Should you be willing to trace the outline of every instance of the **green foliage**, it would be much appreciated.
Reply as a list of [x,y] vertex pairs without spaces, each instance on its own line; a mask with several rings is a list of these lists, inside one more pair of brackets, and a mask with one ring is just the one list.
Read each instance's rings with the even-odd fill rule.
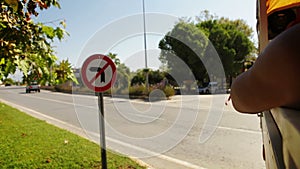
[[166,86],[163,90],[166,96],[167,97],[174,96],[175,95],[175,91],[173,87],[168,85],[169,86]]
[[135,86],[130,86],[129,89],[129,95],[134,96],[144,96],[148,95],[146,93],[147,89],[146,91],[146,86],[140,85],[133,85]]
[[66,83],[62,84],[59,84],[54,86],[55,91],[59,92],[68,93],[72,93],[72,86],[70,84]]
[[189,74],[189,70],[182,69],[182,63],[178,61],[177,57],[187,64],[194,75],[199,79],[203,77],[206,73],[203,64],[200,59],[204,57],[205,51],[208,44],[208,40],[203,32],[199,29],[192,23],[190,23],[183,21],[181,21],[175,25],[172,31],[168,32],[165,37],[161,40],[159,44],[159,48],[162,49],[160,57],[161,62],[167,65],[168,69],[172,74],[177,74],[180,79],[176,79],[180,81],[189,80],[191,79],[186,79],[188,73]]
[[[168,85],[169,83],[169,79],[167,78],[169,74],[168,74],[165,72],[161,72],[160,70],[156,70],[154,71],[150,69],[146,71],[143,68],[142,70],[138,70],[136,74],[133,77],[131,81],[131,85],[129,88],[129,94],[135,96],[148,96],[153,90],[158,89],[164,92],[167,98],[168,97],[175,95],[175,91],[172,86]],[[146,73],[148,73],[149,85],[149,89],[147,90],[145,83]]]
[[158,89],[159,90],[160,90],[164,93],[167,98],[171,96],[175,95],[175,91],[172,86],[168,85],[164,86],[166,85],[156,84],[158,85],[152,85],[150,86],[148,92],[145,85],[138,85],[130,86],[129,89],[129,95],[132,97],[138,97],[143,98],[148,97],[151,92]]
[[71,64],[68,60],[63,60],[55,67],[53,68],[55,68],[55,72],[57,75],[56,81],[55,84],[62,84],[66,82],[71,80],[72,81],[76,83],[78,83],[76,78],[73,72],[73,70]]
[[119,57],[118,59],[117,54],[109,52],[111,53],[107,54],[107,56],[111,58],[116,65],[116,66],[120,65],[120,62],[121,64]]
[[53,55],[53,50],[51,43],[56,38],[60,40],[62,39],[66,33],[64,29],[65,25],[62,21],[61,25],[55,28],[45,25],[42,23],[36,23],[31,19],[38,16],[38,10],[41,11],[45,10],[52,6],[60,8],[60,6],[57,0],[5,0],[0,1],[0,54],[1,58],[0,67],[0,79],[7,77],[10,73],[14,73],[18,67],[23,72],[25,79],[40,78],[47,78],[49,75],[49,70],[52,65],[57,59],[57,57]]
[[131,81],[131,85],[135,85],[139,84],[137,85],[145,84],[146,78],[146,73],[148,73],[148,78],[150,86],[151,84],[153,85],[159,83],[164,79],[165,75],[165,73],[160,71],[161,70],[156,70],[154,71],[150,69],[146,72],[145,73],[144,69],[140,69],[142,70],[137,70],[137,73],[133,77]]
[[5,84],[14,84],[14,83],[13,79],[9,78],[7,78],[2,82]]
[[[45,122],[31,117],[23,113],[4,104],[0,103],[0,151],[0,168],[41,168],[45,169],[62,168],[83,169],[81,168],[90,169],[99,168],[101,165],[100,150],[99,145],[64,130],[55,127]],[[126,157],[117,155],[107,150],[108,168],[134,168],[138,169],[145,168],[137,164],[133,161]]]
[[227,76],[235,77],[236,76],[243,71],[244,66],[244,62],[246,62],[249,55],[253,55],[255,51],[254,45],[252,41],[251,42],[252,31],[248,25],[242,20],[236,20],[232,21],[228,19],[222,18],[220,19],[216,19],[203,21],[195,25],[200,29],[206,32],[210,41],[211,41],[218,53],[223,64],[224,69]]
[[[209,44],[208,40],[211,42],[219,55],[223,65],[227,77],[234,77],[242,71],[244,70],[244,62],[246,62],[248,57],[253,55],[256,51],[255,50],[254,44],[251,40],[253,30],[242,20],[231,20],[224,18],[218,18],[215,16],[210,15],[208,11],[204,11],[197,19],[197,23],[182,20],[177,23],[171,31],[166,34],[159,44],[159,48],[162,49],[160,59],[165,65],[170,74],[176,74],[180,79],[175,79],[181,83],[182,81],[191,79],[185,79],[189,73],[189,72],[182,67],[180,61],[186,63],[196,79],[200,82],[208,78],[207,70],[201,60],[204,58],[209,61],[209,58],[212,50]],[[208,62],[204,64],[210,63]]]
[[162,82],[163,78],[164,80],[165,74],[166,73],[159,71],[161,70],[154,70],[156,71],[150,70],[149,73],[149,84],[157,84],[161,82]]
[[145,84],[146,78],[146,76],[143,70],[137,70],[136,74],[135,74],[131,80],[131,84],[132,86],[134,85],[138,85]]
[[130,79],[130,69],[123,63],[121,63],[120,59],[116,56],[118,55],[114,53],[110,53],[106,55],[111,58],[115,64],[117,68],[117,78],[114,86],[113,93],[123,93],[121,92],[127,89],[128,90]]

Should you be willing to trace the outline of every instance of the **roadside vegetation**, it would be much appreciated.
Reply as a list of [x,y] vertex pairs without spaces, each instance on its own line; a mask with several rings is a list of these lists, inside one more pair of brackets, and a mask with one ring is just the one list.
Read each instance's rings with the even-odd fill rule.
[[[231,20],[227,18],[215,16],[210,14],[209,11],[204,11],[194,19],[183,19],[178,22],[171,31],[166,34],[159,44],[161,51],[160,60],[166,70],[171,74],[180,75],[179,83],[190,79],[186,76],[187,72],[181,64],[176,58],[180,58],[188,67],[193,74],[198,85],[199,86],[211,81],[218,81],[226,86],[230,86],[233,79],[237,76],[251,67],[256,58],[255,56],[257,51],[253,42],[253,30],[249,27],[245,21],[240,19],[236,20]],[[207,67],[211,67],[215,69],[219,69],[219,67],[213,67],[216,65],[213,56],[217,54],[222,63],[226,79],[218,79],[220,75],[212,75],[207,71]]]
[[[36,22],[36,19],[39,15],[39,13],[52,7],[60,8],[59,0],[45,0],[41,1],[29,0],[4,0],[0,2],[0,32],[1,37],[0,42],[0,80],[5,80],[9,74],[13,74],[19,69],[23,74],[23,79],[27,82],[33,80],[38,80],[39,83],[43,83],[47,81],[50,83],[57,83],[64,80],[64,78],[68,78],[71,80],[75,80],[71,69],[67,70],[63,76],[61,76],[61,66],[68,66],[67,61],[62,61],[59,65],[57,64],[58,58],[55,54],[52,43],[56,40],[62,41],[68,34],[65,29],[66,25],[64,20],[58,21]],[[55,77],[62,79],[56,81]]]
[[[49,168],[82,169],[93,169],[100,168],[101,164],[99,145],[96,144],[65,130],[60,129],[49,124],[44,121],[39,120],[29,116],[0,102],[0,169],[11,168],[41,168],[45,169]],[[145,168],[128,158],[108,151],[107,156],[108,168],[113,169],[141,169]]]

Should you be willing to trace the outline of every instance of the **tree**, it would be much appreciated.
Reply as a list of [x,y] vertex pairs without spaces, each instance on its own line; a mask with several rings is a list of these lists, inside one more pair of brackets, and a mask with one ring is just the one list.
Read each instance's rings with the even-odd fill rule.
[[[160,83],[165,78],[166,74],[165,72],[161,72],[160,70],[153,70],[149,69],[148,76],[149,74],[149,84],[151,85],[155,85]],[[146,78],[145,80],[145,75],[144,75],[145,73],[143,69],[140,69],[139,71],[138,69],[136,75],[132,78],[131,83],[131,85],[140,85],[145,84]]]
[[113,53],[112,54],[111,52],[106,55],[110,58],[111,58],[116,65],[117,66],[121,64],[120,60],[117,56],[117,54]]
[[0,13],[0,80],[6,77],[11,73],[13,74],[17,68],[22,71],[26,79],[31,79],[27,76],[38,77],[50,76],[50,68],[58,58],[53,53],[53,48],[51,44],[56,37],[60,41],[66,33],[64,29],[65,25],[64,21],[60,22],[60,26],[54,28],[41,23],[35,23],[32,19],[32,17],[37,17],[40,11],[46,10],[52,6],[60,8],[58,0],[0,0],[0,6],[1,4]]
[[130,84],[130,70],[123,62],[122,64],[120,60],[117,56],[117,54],[111,52],[106,55],[111,58],[116,65],[117,71],[117,77],[114,87],[120,92],[129,88]]
[[224,69],[227,77],[234,77],[241,73],[244,69],[244,64],[247,60],[248,56],[253,54],[255,51],[254,43],[251,41],[252,33],[253,32],[249,26],[242,20],[236,20],[232,21],[226,18],[216,19],[203,21],[195,25],[201,30],[205,31],[209,39],[212,43],[217,51],[223,64]]
[[[139,69],[134,76],[131,81],[131,85],[129,88],[129,93],[132,95],[136,95],[136,96],[140,95],[148,97],[151,92],[152,94],[152,98],[156,94],[154,93],[156,92],[152,93],[153,91],[158,89],[159,90],[163,91],[166,97],[167,97],[171,96],[175,94],[175,90],[173,88],[172,84],[170,85],[168,77],[169,73],[163,72],[159,70],[155,70],[147,69],[149,71],[145,72],[145,69]],[[147,90],[145,73],[148,73],[149,85],[150,85],[148,89]]]
[[[182,69],[180,65],[186,64],[193,74],[194,77],[200,82],[208,81],[210,76],[208,75],[207,68],[215,65],[211,59],[211,55],[217,52],[223,65],[227,77],[235,77],[244,70],[244,63],[247,59],[249,55],[253,55],[255,51],[254,45],[251,39],[253,30],[242,20],[236,20],[232,21],[228,19],[224,18],[219,19],[215,16],[210,15],[206,10],[201,16],[197,18],[199,22],[195,23],[187,21],[181,21],[175,25],[173,29],[165,35],[165,37],[160,41],[159,48],[162,49],[160,59],[163,63],[167,65],[172,75],[173,74],[180,75],[180,82],[191,79],[185,79],[188,72],[187,68]],[[180,63],[182,61],[185,63]]]
[[131,80],[131,86],[138,85],[146,84],[145,83],[146,79],[144,73],[145,72],[141,69],[140,69],[136,71],[136,73]]
[[[187,78],[191,77],[191,72],[198,79],[202,79],[206,73],[203,64],[200,59],[203,58],[208,44],[208,40],[203,32],[199,29],[192,23],[190,23],[183,21],[178,22],[172,30],[172,31],[168,32],[166,36],[161,40],[159,44],[159,48],[162,49],[160,57],[161,62],[167,65],[168,70],[170,74],[177,75],[179,81],[182,82],[186,80],[192,80]],[[189,67],[187,68],[183,66],[184,62]]]
[[73,80],[71,81],[77,82],[76,78],[73,72],[73,70],[71,64],[68,60],[62,60],[57,66],[55,69],[56,75],[57,73],[56,84],[61,84],[66,82],[70,80]]

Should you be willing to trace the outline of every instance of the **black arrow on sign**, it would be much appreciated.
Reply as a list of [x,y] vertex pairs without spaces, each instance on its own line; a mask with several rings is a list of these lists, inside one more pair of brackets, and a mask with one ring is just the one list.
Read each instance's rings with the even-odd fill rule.
[[[99,72],[103,69],[100,67],[91,67],[88,69],[92,72]],[[105,82],[105,75],[104,71],[103,71],[100,76],[101,76],[100,82],[103,83],[101,82]]]

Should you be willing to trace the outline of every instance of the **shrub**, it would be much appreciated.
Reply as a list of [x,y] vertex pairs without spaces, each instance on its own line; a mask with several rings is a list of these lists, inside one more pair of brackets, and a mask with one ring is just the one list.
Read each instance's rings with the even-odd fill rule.
[[69,84],[71,83],[66,83],[58,85],[57,85],[54,87],[56,91],[61,92],[68,93],[72,93],[72,85]]
[[149,93],[151,93],[151,91],[158,89],[163,91],[164,92],[166,97],[169,97],[175,95],[175,91],[172,86],[167,86],[162,89],[161,87],[155,86],[150,86],[149,89],[148,94],[146,88],[146,87],[142,85],[134,85],[136,86],[131,86],[129,89],[129,95],[132,96],[141,96],[148,97]]
[[166,86],[163,90],[167,98],[168,97],[175,95],[175,89],[174,91],[173,87],[170,86]]
[[140,96],[147,94],[146,93],[146,87],[142,85],[136,85],[129,87],[129,95]]

